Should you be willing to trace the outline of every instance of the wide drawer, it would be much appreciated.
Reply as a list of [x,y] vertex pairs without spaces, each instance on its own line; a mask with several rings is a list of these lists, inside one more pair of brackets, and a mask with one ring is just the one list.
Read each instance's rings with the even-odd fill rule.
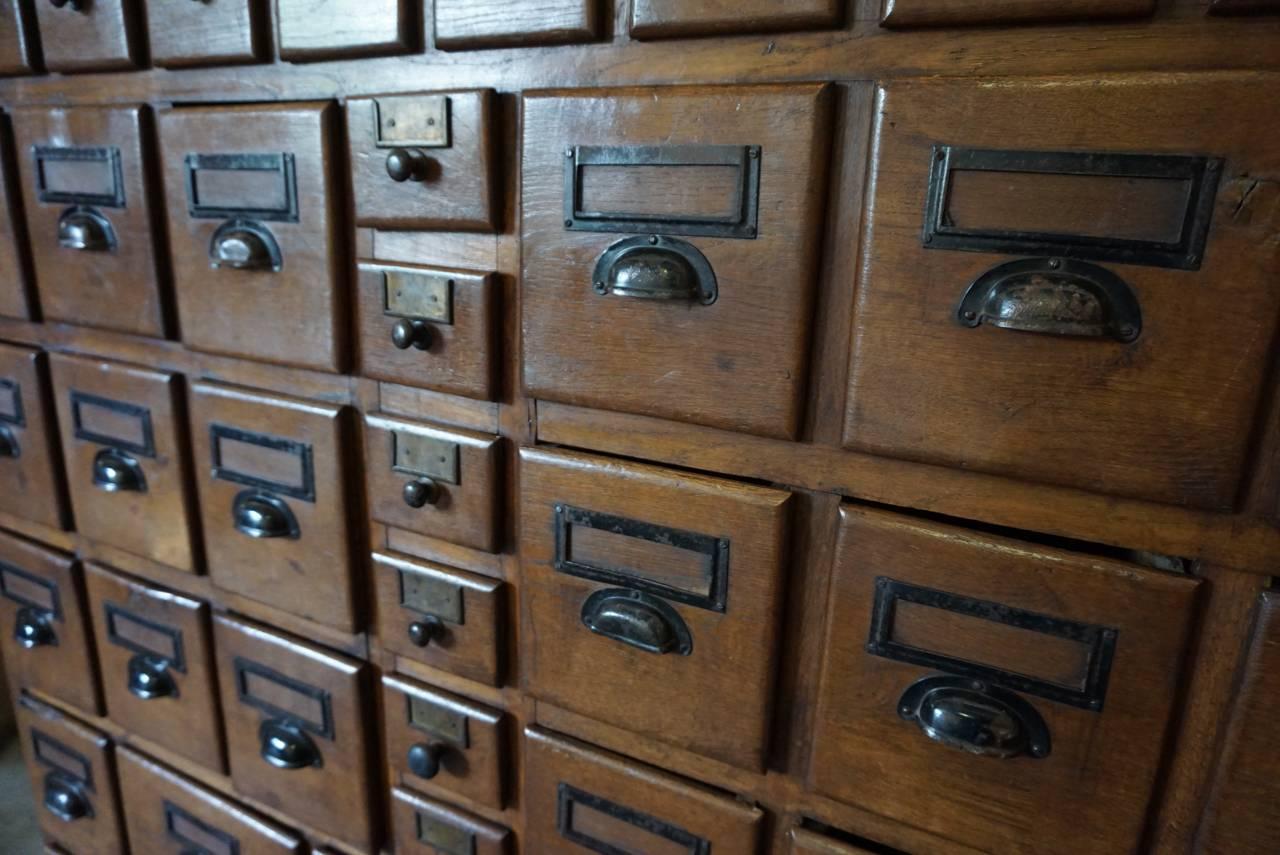
[[1079,20],[1083,21],[1110,18],[1150,15],[1155,7],[1155,0],[886,0],[881,25],[887,27],[945,26],[1047,21]]
[[395,851],[401,855],[506,855],[509,851],[510,833],[507,829],[484,820],[446,803],[422,797],[396,787],[391,794],[391,812],[395,838]]
[[827,180],[829,93],[819,85],[731,88],[684,88],[546,93],[527,97],[524,104],[522,301],[525,387],[530,396],[592,407],[657,416],[775,437],[795,438],[800,424],[810,351],[809,328]]
[[142,20],[142,0],[81,0],[67,3],[39,2],[33,3],[39,24],[41,46],[45,65],[50,71],[75,72],[122,70],[135,67],[145,52],[145,30]]
[[[527,691],[558,706],[746,768],[763,769],[769,723],[790,515],[790,493],[592,456],[527,449],[522,451],[521,598],[526,625]],[[708,698],[734,715],[720,717],[708,703]]]
[[267,58],[270,50],[270,37],[268,19],[268,4],[259,0],[203,0],[197,3],[156,2],[147,3],[147,21],[152,62],[159,67],[171,68],[244,63]]
[[721,0],[634,0],[631,4],[630,34],[639,39],[829,28],[837,26],[841,20],[843,0],[738,0],[732,3]]
[[4,480],[4,488],[0,490],[0,511],[52,528],[69,528],[70,522],[52,407],[49,397],[46,355],[40,351],[16,345],[0,344],[0,475]]
[[197,572],[197,525],[181,377],[170,373],[85,357],[52,354],[51,364],[72,504],[78,530],[91,539],[187,572]]
[[1249,177],[1280,171],[1280,154],[1257,129],[1258,115],[1280,116],[1280,93],[1269,81],[1237,76],[1225,81],[1132,81],[1099,87],[1094,80],[1022,81],[999,85],[948,81],[893,83],[881,90],[875,132],[874,187],[854,326],[844,441],[852,449],[1169,503],[1225,510],[1235,501],[1273,342],[1280,301],[1264,246],[1275,222]]
[[848,507],[841,510],[809,776],[815,791],[986,851],[1032,853],[1124,852],[1136,850],[1157,773],[1189,628],[1197,581],[1181,575],[1150,571],[1122,561],[1053,549],[872,510]]

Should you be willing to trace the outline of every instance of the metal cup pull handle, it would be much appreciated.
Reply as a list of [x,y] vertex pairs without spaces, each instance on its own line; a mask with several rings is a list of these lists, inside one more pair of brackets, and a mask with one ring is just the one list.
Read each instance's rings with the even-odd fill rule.
[[233,523],[237,531],[257,539],[286,538],[297,539],[300,535],[300,530],[295,516],[284,501],[274,496],[252,490],[246,490],[238,494],[233,501],[232,510]]
[[117,239],[113,228],[108,219],[98,211],[90,207],[77,206],[66,209],[60,216],[57,225],[57,240],[60,247],[77,251],[98,252],[112,252],[117,246]]
[[1134,341],[1142,330],[1142,314],[1137,296],[1125,281],[1105,268],[1087,262],[1058,258],[1034,258],[1003,263],[982,274],[969,285],[957,309],[957,319],[963,326],[976,327],[983,323],[1006,329],[1055,335],[1113,339],[1125,343]]
[[585,626],[595,633],[650,653],[689,655],[692,651],[692,637],[684,621],[672,607],[660,599],[639,591],[628,589],[606,589],[594,592],[583,604],[581,618]]
[[911,685],[900,698],[897,711],[903,719],[915,722],[929,739],[975,754],[1005,759],[1025,755],[1034,758],[1047,757],[1051,750],[1051,740],[1047,725],[1033,706],[1015,694],[980,681],[948,676],[937,676],[922,679]]
[[711,305],[718,297],[717,280],[709,261],[694,245],[677,239],[654,235],[627,239],[614,243],[599,258],[593,271],[593,290],[599,294],[650,300],[676,301]]
[[128,689],[134,696],[144,700],[178,697],[178,688],[170,669],[168,660],[149,654],[138,653],[130,659],[128,665]]
[[8,426],[0,425],[0,458],[18,458],[20,455],[20,445],[12,429]]
[[267,226],[257,221],[241,219],[233,219],[225,222],[216,229],[211,239],[209,248],[210,264],[211,268],[229,268],[238,270],[279,272],[283,265],[283,257],[278,244]]
[[274,767],[286,770],[296,770],[314,767],[321,767],[323,763],[320,751],[308,734],[296,723],[287,719],[270,719],[262,722],[259,731],[261,757]]
[[71,822],[93,816],[92,806],[81,785],[57,772],[50,772],[45,776],[44,783],[43,806],[62,822]]
[[136,459],[116,449],[107,448],[99,451],[94,457],[92,483],[99,489],[109,492],[146,492],[147,487],[144,472]]
[[30,650],[41,647],[57,645],[57,636],[52,625],[48,611],[28,606],[20,608],[17,612],[13,637],[22,648]]

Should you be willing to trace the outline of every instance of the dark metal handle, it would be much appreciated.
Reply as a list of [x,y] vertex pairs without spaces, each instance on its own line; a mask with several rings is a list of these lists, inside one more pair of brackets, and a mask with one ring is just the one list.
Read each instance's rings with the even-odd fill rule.
[[147,487],[144,472],[136,459],[119,450],[108,448],[99,451],[94,457],[92,482],[94,486],[107,492],[146,492]]
[[427,647],[431,642],[442,634],[444,628],[442,619],[434,615],[427,615],[420,620],[410,623],[408,630],[409,639],[416,647]]
[[131,693],[142,700],[148,700],[178,697],[178,687],[169,669],[169,660],[149,654],[138,653],[130,659],[128,665],[128,688]]
[[432,332],[430,326],[422,320],[401,318],[392,326],[391,341],[397,349],[404,350],[411,347],[421,350],[426,350],[430,347],[432,340]]
[[595,633],[651,653],[689,655],[692,650],[692,638],[684,621],[672,607],[660,599],[640,591],[625,589],[607,589],[594,592],[583,604],[581,618],[584,624]]
[[86,11],[90,3],[90,0],[50,0],[51,5],[60,9],[68,6],[74,11],[81,12]]
[[0,425],[0,458],[18,458],[20,455],[20,446],[14,433],[10,427],[5,425]]
[[322,755],[312,739],[303,730],[298,724],[287,719],[270,719],[262,722],[259,731],[261,757],[274,767],[289,770],[294,770],[322,766]]
[[45,776],[44,785],[43,806],[62,822],[73,822],[83,818],[92,817],[93,813],[91,804],[80,784],[57,772],[50,772]]
[[405,504],[412,508],[419,509],[429,504],[433,505],[440,500],[441,490],[439,484],[429,477],[421,477],[406,483],[402,491],[402,496]]
[[252,220],[235,219],[223,223],[214,233],[211,239],[209,251],[211,267],[255,271],[269,270],[278,272],[283,266],[282,254],[273,235],[266,225]]
[[707,305],[715,302],[718,296],[718,285],[713,269],[704,255],[693,245],[677,239],[653,235],[622,240],[609,247],[598,259],[593,275],[593,289],[600,294],[651,300],[695,302]]
[[970,284],[957,308],[957,319],[963,325],[973,327],[985,323],[1001,328],[1054,335],[1109,338],[1128,343],[1138,338],[1142,327],[1141,309],[1136,295],[1123,279],[1101,266],[1076,260],[1059,258],[1033,258],[1004,263],[984,273]]
[[52,625],[50,612],[30,606],[20,608],[17,612],[13,637],[23,649],[30,649],[57,645],[57,636]]
[[395,182],[400,183],[411,180],[417,182],[423,181],[428,177],[430,162],[424,152],[418,149],[410,148],[394,148],[387,155],[385,165],[388,176]]
[[[105,252],[113,251],[117,245],[117,239],[113,228],[105,216],[93,208],[78,206],[67,209],[60,215],[57,225],[58,246],[78,251]],[[72,0],[72,8],[79,10],[78,0]]]
[[429,743],[417,743],[410,747],[407,756],[407,760],[410,771],[418,777],[428,781],[433,778],[439,773],[441,766],[441,758],[449,747],[441,743],[433,742]]
[[1043,719],[1033,706],[1015,694],[980,681],[950,676],[938,676],[921,679],[908,688],[899,700],[898,711],[902,718],[915,722],[930,739],[971,753],[998,758],[1010,758],[1025,755],[1035,758],[1047,757],[1051,749],[1050,733]]
[[233,523],[237,531],[252,537],[261,539],[278,538],[299,538],[300,531],[296,518],[283,500],[265,493],[248,490],[238,494],[233,501],[232,510]]

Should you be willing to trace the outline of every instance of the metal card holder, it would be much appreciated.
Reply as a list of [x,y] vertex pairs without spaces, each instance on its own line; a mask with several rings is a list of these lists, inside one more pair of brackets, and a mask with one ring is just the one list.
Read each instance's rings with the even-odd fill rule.
[[[42,203],[92,206],[97,207],[126,208],[126,203],[120,151],[118,147],[78,147],[37,145],[32,148],[35,170],[37,198]],[[59,161],[100,162],[112,175],[112,190],[106,193],[84,192],[50,189],[45,163]]]
[[68,747],[60,741],[33,727],[31,732],[33,755],[38,763],[51,771],[69,778],[77,784],[91,791],[95,790],[91,763],[83,754]]
[[239,855],[240,851],[239,841],[232,835],[205,822],[165,798],[162,804],[163,808],[166,835],[181,846],[183,855]]
[[[212,463],[212,474],[214,478],[282,494],[305,501],[314,503],[316,498],[313,453],[312,445],[290,439],[247,431],[220,424],[213,424],[210,428],[210,443]],[[246,443],[296,456],[299,460],[301,486],[274,481],[251,473],[241,472],[223,465],[220,443],[222,439]]]
[[414,811],[417,840],[447,855],[476,855],[476,835],[470,831],[447,822],[437,817],[429,816],[419,811]]
[[[242,219],[293,222],[300,220],[294,154],[286,153],[188,154],[184,157],[189,216],[199,219]],[[200,198],[199,175],[201,171],[246,171],[261,172],[264,180],[279,180],[283,189],[283,203],[276,207],[232,206],[202,203]]]
[[[59,621],[63,621],[63,611],[60,594],[59,586],[51,580],[30,573],[8,563],[0,562],[0,594],[5,598],[22,606],[28,607],[49,615]],[[48,599],[42,602],[31,598],[15,590],[8,581],[10,576],[20,578],[24,583],[48,591]]]
[[464,604],[465,600],[462,589],[459,585],[407,570],[398,570],[397,574],[400,592],[400,606],[425,615],[430,615],[448,623],[461,626],[465,624]]
[[[330,693],[325,690],[299,681],[268,667],[241,657],[232,660],[238,701],[265,713],[268,718],[284,720],[295,723],[303,729],[330,741],[336,741]],[[286,690],[316,701],[320,706],[322,718],[318,721],[301,716],[294,711],[286,710],[252,694],[246,678],[251,675],[272,682]]]
[[446,275],[426,272],[414,269],[379,266],[383,279],[383,315],[390,317],[417,319],[444,325],[453,325],[453,291],[456,280]]
[[[186,673],[185,654],[182,630],[137,615],[114,603],[106,602],[104,606],[108,640],[113,644],[139,654],[156,657],[165,661],[166,666],[181,673]],[[136,624],[150,631],[166,636],[170,641],[169,650],[160,650],[142,644],[121,634],[118,627],[121,620]]]
[[[75,438],[100,445],[116,448],[149,458],[156,457],[153,425],[150,410],[146,407],[75,390],[70,390],[73,430]],[[82,408],[86,406],[102,408],[138,421],[142,438],[141,442],[96,432],[85,426]]]
[[598,812],[676,845],[690,855],[710,855],[712,848],[711,842],[671,823],[577,788],[561,781],[558,786],[557,811],[557,830],[563,838],[588,850],[603,855],[628,855],[629,851],[597,838],[575,826],[574,821],[575,808],[581,806]]
[[0,423],[5,423],[20,427],[25,427],[26,423],[20,384],[13,380],[5,378],[0,378],[0,395],[5,395],[12,404],[7,410],[0,410]]
[[373,99],[375,146],[381,148],[412,147],[417,148],[438,148],[449,147],[451,143],[450,102],[447,96],[412,95],[408,96],[391,96]]
[[419,477],[426,477],[439,482],[460,486],[459,443],[414,433],[392,431],[392,471]]
[[436,737],[442,741],[464,750],[470,747],[469,736],[469,717],[464,713],[452,708],[445,700],[419,697],[406,693],[407,709],[407,721],[411,727]]

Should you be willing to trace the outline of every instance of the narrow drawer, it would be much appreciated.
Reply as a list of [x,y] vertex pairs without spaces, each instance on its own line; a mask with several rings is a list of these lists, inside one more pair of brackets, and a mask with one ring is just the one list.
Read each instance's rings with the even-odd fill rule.
[[52,354],[51,363],[71,500],[79,532],[94,540],[187,572],[197,572],[197,523],[180,375],[84,357]]
[[273,805],[309,826],[366,851],[378,848],[372,821],[374,781],[371,772],[368,667],[365,663],[239,620],[215,616],[216,645],[231,778],[239,794]]
[[[841,510],[809,779],[817,792],[986,851],[1015,851],[1033,841],[1036,853],[1132,852],[1137,847],[1159,763],[1192,613],[1197,581],[1110,559],[1068,552],[850,506]],[[892,767],[893,775],[850,773]]]
[[88,564],[86,575],[88,595],[95,631],[95,639],[108,716],[131,732],[218,772],[223,772],[225,767],[209,621],[209,608],[205,603],[116,574],[103,566]]
[[497,580],[427,562],[415,561],[374,553],[372,558],[376,589],[379,644],[386,649],[424,664],[493,686],[501,685],[507,614],[506,585]]
[[357,318],[361,373],[367,377],[486,400],[492,400],[498,361],[498,291],[493,275],[479,272],[397,263],[362,261],[358,266]]
[[440,50],[464,50],[500,47],[561,44],[590,41],[600,34],[602,19],[599,0],[521,0],[514,4],[500,0],[436,0],[434,7],[434,44]]
[[494,552],[500,547],[498,523],[502,493],[500,437],[370,414],[366,416],[366,472],[370,510],[374,520],[479,550]]
[[762,811],[697,784],[536,728],[525,728],[525,813],[527,820],[525,847],[531,852],[599,852],[690,853],[721,852],[745,855],[761,852]]
[[843,0],[743,0],[729,4],[719,0],[633,0],[631,7],[630,33],[633,37],[641,39],[832,28],[841,23]]
[[484,820],[448,804],[419,796],[398,788],[391,792],[391,812],[395,838],[395,851],[404,855],[509,855],[510,834],[507,829]]
[[168,109],[159,114],[175,282],[184,341],[192,348],[337,372],[346,366],[346,265],[339,227],[344,200],[333,148],[337,106],[326,102]]
[[[790,493],[591,456],[526,449],[522,451],[521,593],[526,624],[527,691],[552,704],[745,768],[764,768],[790,516]],[[706,705],[709,697],[733,716],[718,716]]]
[[368,57],[408,53],[420,50],[422,43],[422,17],[423,3],[419,0],[275,0],[280,58],[290,62],[303,62],[354,57]]
[[0,472],[6,485],[0,492],[0,511],[50,527],[60,529],[69,527],[70,517],[66,499],[52,407],[49,401],[46,355],[38,350],[14,345],[0,344]]
[[501,711],[425,684],[386,675],[383,679],[383,709],[388,768],[394,785],[448,798],[461,798],[496,809],[502,809],[506,799],[505,770],[510,767],[507,743],[508,722]]
[[38,19],[44,62],[48,70],[67,73],[72,72],[123,70],[136,67],[145,55],[145,32],[142,22],[141,0],[69,0],[64,4],[37,2],[33,4]]
[[77,855],[115,855],[126,851],[112,744],[105,735],[81,722],[31,698],[23,696],[16,703],[19,735],[26,759],[32,794],[37,804],[37,821],[46,843],[58,845]]
[[[168,274],[159,261],[151,207],[152,193],[160,190],[148,177],[148,165],[154,162],[152,118],[148,106],[121,107],[18,108],[13,117],[27,222],[42,312],[46,318],[154,337],[164,336],[167,295],[162,290]],[[76,14],[69,4],[58,10],[47,1],[36,5],[57,15]],[[94,1],[93,10],[112,5]]]
[[8,680],[14,691],[25,688],[38,690],[94,716],[102,711],[90,639],[90,626],[81,567],[73,557],[6,534],[0,534],[0,640]]
[[0,0],[0,75],[22,75],[40,71],[41,54],[34,5],[30,0]]
[[[20,178],[11,166],[16,162],[13,156],[12,128],[9,116],[0,110],[0,315],[25,320],[32,316],[35,303],[33,297],[33,281],[30,275],[29,253],[21,199]],[[0,0],[0,65],[4,62],[4,40],[13,30],[5,30],[5,2]]]
[[270,51],[270,39],[267,3],[262,0],[203,0],[197,3],[174,3],[163,0],[148,0],[147,17],[152,63],[160,67],[172,68],[246,63],[268,59]]
[[[889,84],[880,93],[873,150],[878,154],[853,337],[844,437],[850,449],[1179,505],[1227,510],[1236,498],[1280,311],[1280,292],[1267,272],[1265,237],[1275,220],[1247,177],[1280,169],[1274,146],[1250,131],[1260,109],[1280,112],[1280,90],[1253,77],[1211,82],[1160,79],[1101,89],[1091,80],[990,83],[940,81]],[[1027,117],[1053,114],[1054,123],[1027,122]]]
[[1051,0],[948,0],[942,3],[935,0],[886,0],[881,25],[887,27],[917,27],[1074,20],[1094,20],[1107,18],[1148,16],[1155,10],[1155,0],[1066,0],[1062,3]]
[[345,408],[199,382],[193,384],[191,413],[201,509],[210,576],[217,586],[297,615],[351,631],[359,629],[354,602],[356,584],[347,501],[347,468],[344,453],[349,432]]
[[116,753],[121,790],[128,794],[123,807],[131,850],[144,853],[161,852],[201,853],[205,855],[300,855],[309,851],[303,841],[293,833],[259,816],[237,803],[204,787],[149,758],[128,748],[119,748]]
[[531,396],[591,407],[656,416],[780,438],[796,438],[803,407],[811,315],[827,174],[829,97],[822,85],[670,88],[548,93],[525,98],[523,133],[523,325],[525,389]]

